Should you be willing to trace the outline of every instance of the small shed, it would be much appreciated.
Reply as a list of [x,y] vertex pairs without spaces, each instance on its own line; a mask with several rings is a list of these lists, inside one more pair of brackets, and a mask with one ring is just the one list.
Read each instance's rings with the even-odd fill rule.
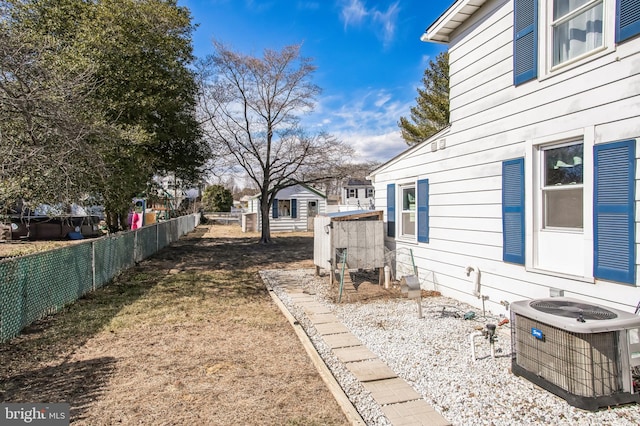
[[[313,231],[313,221],[318,214],[326,213],[327,206],[326,195],[317,189],[307,185],[302,184],[298,184],[278,191],[275,197],[269,213],[270,217],[269,221],[271,232],[308,231]],[[260,209],[260,195],[257,194],[249,199],[248,209],[246,213],[256,213],[255,229],[261,229],[262,219]]]
[[317,271],[322,268],[333,272],[341,260],[340,256],[346,249],[346,267],[351,270],[356,269],[374,270],[379,268],[381,272],[384,265],[384,234],[383,211],[367,210],[361,210],[326,214],[316,217],[314,224],[314,262]]

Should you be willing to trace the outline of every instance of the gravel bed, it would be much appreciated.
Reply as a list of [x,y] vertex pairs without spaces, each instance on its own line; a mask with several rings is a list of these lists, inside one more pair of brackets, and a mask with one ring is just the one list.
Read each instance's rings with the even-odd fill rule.
[[[475,348],[476,361],[472,359],[470,337],[472,333],[484,329],[487,323],[497,324],[502,317],[483,317],[482,311],[453,299],[439,296],[421,299],[423,318],[419,318],[416,300],[395,299],[362,303],[334,304],[329,296],[327,277],[315,277],[313,269],[291,271],[262,271],[262,278],[283,302],[306,331],[318,352],[366,423],[370,425],[386,425],[390,424],[369,393],[331,352],[301,309],[293,303],[280,286],[284,282],[302,282],[304,290],[330,309],[354,335],[412,387],[453,425],[493,425],[497,426],[528,425],[604,425],[625,426],[640,425],[640,407],[634,404],[589,412],[571,406],[564,400],[510,372],[511,360],[510,328],[508,324],[498,327],[498,338],[495,344],[495,357],[491,357],[490,346],[484,337],[477,338]],[[464,313],[474,310],[476,317],[471,320],[464,320]]]

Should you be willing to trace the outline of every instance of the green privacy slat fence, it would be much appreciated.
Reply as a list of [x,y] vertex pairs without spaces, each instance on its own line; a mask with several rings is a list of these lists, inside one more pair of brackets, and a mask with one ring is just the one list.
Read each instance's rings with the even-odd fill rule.
[[189,215],[141,228],[135,231],[121,233],[83,242],[62,248],[0,261],[0,343],[19,334],[22,329],[33,322],[60,309],[85,294],[110,282],[118,273],[131,267],[137,262],[146,258],[193,230],[199,222],[199,215]]
[[94,242],[95,280],[95,287],[98,288],[106,284],[121,271],[132,267],[135,263],[134,255],[135,241],[135,232],[129,232],[127,233],[104,237]]

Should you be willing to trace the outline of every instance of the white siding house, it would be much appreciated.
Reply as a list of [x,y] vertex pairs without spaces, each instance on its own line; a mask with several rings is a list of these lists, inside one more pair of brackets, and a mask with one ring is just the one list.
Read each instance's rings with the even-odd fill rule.
[[375,208],[374,188],[370,180],[362,179],[356,179],[350,178],[342,189],[342,205],[344,206],[340,211],[356,210],[371,209],[371,210]]
[[435,136],[393,158],[372,173],[377,207],[385,210],[386,244],[389,248],[412,248],[423,288],[431,288],[479,307],[484,301],[487,309],[500,314],[510,302],[559,294],[633,312],[640,300],[640,290],[637,284],[639,225],[635,212],[640,200],[637,163],[640,121],[640,0],[458,0],[429,26],[421,40],[448,44],[450,67],[450,125]]
[[[327,197],[321,192],[315,189],[305,185],[295,185],[295,186],[283,189],[277,193],[270,212],[270,230],[273,232],[302,231],[313,230],[313,218],[319,214],[326,214],[327,204]],[[257,213],[257,230],[261,229],[262,218],[260,212],[260,199],[258,194],[249,200],[248,213]]]

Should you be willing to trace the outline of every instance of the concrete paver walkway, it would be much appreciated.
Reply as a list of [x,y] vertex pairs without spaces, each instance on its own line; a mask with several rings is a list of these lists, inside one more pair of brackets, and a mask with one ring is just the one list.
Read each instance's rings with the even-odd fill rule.
[[451,424],[417,393],[407,382],[400,378],[356,337],[325,306],[317,302],[313,296],[303,292],[301,284],[293,282],[284,283],[283,287],[292,301],[304,311],[324,341],[332,350],[335,354],[371,394],[374,400],[379,403],[384,414],[394,426],[412,425],[447,426]]

